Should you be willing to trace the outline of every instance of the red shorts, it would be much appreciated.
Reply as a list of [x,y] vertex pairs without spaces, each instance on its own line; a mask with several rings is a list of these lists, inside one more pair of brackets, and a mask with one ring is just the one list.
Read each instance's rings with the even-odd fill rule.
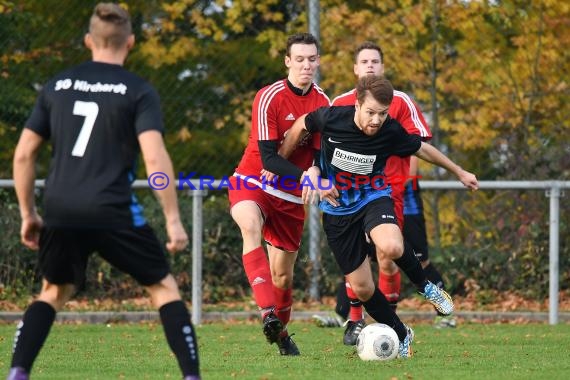
[[403,196],[404,192],[396,190],[395,192],[393,188],[392,198],[394,203],[394,209],[400,229],[403,230],[404,220],[404,216],[403,211],[404,207]]
[[269,244],[279,249],[286,251],[295,252],[299,249],[302,237],[305,217],[305,209],[303,204],[299,204],[288,201],[269,194],[259,188],[253,188],[253,186],[243,186],[243,182],[238,186],[236,177],[230,177],[230,186],[228,193],[230,208],[241,201],[248,200],[254,201],[262,211],[264,217],[263,238]]
[[392,192],[391,197],[394,202],[394,208],[400,229],[402,229],[404,224],[404,217],[403,213],[404,203],[403,199],[405,190],[404,184],[409,175],[409,166],[410,158],[408,157],[390,156],[387,161],[385,168],[385,175],[388,179],[392,187]]

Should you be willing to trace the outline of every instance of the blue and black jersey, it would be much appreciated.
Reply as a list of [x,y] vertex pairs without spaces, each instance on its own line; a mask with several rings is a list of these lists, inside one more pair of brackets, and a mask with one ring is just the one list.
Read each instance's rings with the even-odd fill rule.
[[406,185],[404,195],[404,206],[403,215],[423,215],[423,202],[421,197],[419,181],[409,181]]
[[326,213],[336,215],[343,215],[355,213],[371,201],[383,197],[389,197],[392,191],[390,183],[386,180],[384,171],[387,158],[393,155],[405,157],[413,154],[418,151],[421,145],[420,137],[416,135],[411,135],[396,121],[388,117],[376,135],[370,136],[365,135],[354,123],[355,106],[323,107],[308,114],[305,120],[306,129],[310,132],[322,132],[320,165],[322,170],[322,176],[331,179],[340,193],[340,206],[334,207],[327,202],[320,202],[320,208]]
[[52,156],[44,196],[44,220],[48,226],[103,228],[138,226],[145,224],[141,209],[130,188],[135,176],[136,162],[140,149],[137,137],[141,133],[148,130],[164,131],[159,96],[149,83],[118,65],[89,61],[61,73],[46,83],[25,126],[52,143]]

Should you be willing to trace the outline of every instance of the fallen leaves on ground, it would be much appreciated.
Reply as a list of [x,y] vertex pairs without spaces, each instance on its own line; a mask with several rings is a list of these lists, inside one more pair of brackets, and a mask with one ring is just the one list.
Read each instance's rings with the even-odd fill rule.
[[[484,298],[480,291],[470,293],[465,296],[453,296],[457,311],[486,311],[505,312],[524,311],[547,312],[549,307],[549,299],[539,300],[528,299],[518,294],[510,292],[504,292],[486,291]],[[120,300],[109,298],[95,299],[79,298],[66,303],[65,311],[143,311],[154,310],[149,298],[145,297],[139,297]],[[202,305],[204,311],[253,311],[257,309],[253,300],[233,300],[212,304],[206,303]],[[311,311],[334,310],[335,297],[324,297],[318,302],[295,302],[294,311]],[[404,299],[399,302],[398,310],[410,310],[427,311],[434,310],[421,296],[413,296]],[[0,299],[0,310],[7,312],[22,312],[25,305]],[[559,312],[570,312],[570,291],[559,292]]]

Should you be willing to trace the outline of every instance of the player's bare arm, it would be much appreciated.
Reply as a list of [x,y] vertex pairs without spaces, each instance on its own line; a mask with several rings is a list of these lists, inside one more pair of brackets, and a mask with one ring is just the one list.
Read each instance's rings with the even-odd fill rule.
[[[320,189],[319,180],[321,172],[320,168],[316,166],[312,166],[303,173],[302,183],[306,184],[306,186],[303,186],[302,193],[302,199],[305,204],[311,204],[317,202],[319,199]],[[310,184],[307,184],[307,181],[310,181]]]
[[[309,133],[304,129],[303,128],[304,132],[299,135],[299,137],[295,137],[295,142],[291,144],[284,149],[284,144],[287,139],[287,136],[290,135],[295,126],[300,124],[304,127],[305,123],[305,114],[294,122],[291,127],[285,134],[284,140],[282,142],[283,145],[279,148],[278,155],[287,160],[291,154],[297,147],[302,138]],[[265,166],[264,162],[264,168],[261,172],[261,176],[265,178],[269,182],[273,181],[279,175],[274,171],[268,170]]]
[[319,190],[320,200],[324,200],[333,206],[337,208],[340,204],[338,200],[340,195],[338,190],[332,183],[329,178],[321,178],[321,189]]
[[444,168],[455,175],[466,187],[472,190],[478,190],[478,182],[476,176],[472,173],[466,171],[456,164],[432,145],[422,142],[419,150],[414,154],[418,157],[426,161]]
[[[173,253],[184,249],[188,244],[188,236],[181,222],[176,193],[175,186],[167,186],[164,190],[154,191],[162,206],[166,222],[166,227],[169,240],[166,245],[169,252]],[[171,161],[164,145],[161,133],[155,130],[149,130],[140,134],[138,138],[147,173],[162,172],[166,174],[169,178],[175,178]]]
[[[304,119],[305,121],[305,115],[303,115],[297,119],[291,127],[286,133],[283,141],[278,151],[278,155],[284,158],[284,159],[288,159],[293,152],[296,148],[299,142],[308,133],[305,128]],[[265,178],[269,182],[273,181],[278,175],[264,167],[264,168],[261,172],[261,176]],[[300,130],[298,136],[290,136],[299,132],[294,132],[294,131],[299,128],[302,129]],[[291,140],[295,140],[292,143]]]
[[[302,198],[305,203],[313,203],[316,199],[317,193],[320,200],[325,200],[333,206],[338,206],[339,204],[336,199],[339,195],[338,191],[335,187],[331,185],[329,180],[319,178],[320,174],[320,168],[313,166],[303,173],[303,176],[307,176],[313,186],[307,186],[303,188],[303,193]],[[305,124],[305,119],[306,115],[303,115],[297,119],[288,131],[279,150],[279,155],[285,158],[288,158],[296,148],[298,143],[308,134]]]
[[39,233],[43,223],[41,218],[37,213],[34,196],[35,168],[36,159],[40,148],[44,141],[42,137],[36,133],[28,129],[24,129],[21,135],[15,151],[13,162],[13,174],[16,193],[18,200],[22,222],[21,231],[21,240],[24,245],[32,249],[38,249],[39,237]]
[[308,134],[305,124],[305,119],[306,115],[302,115],[302,116],[298,118],[287,132],[285,136],[281,146],[279,149],[279,155],[285,158],[288,158],[296,148],[301,139]]

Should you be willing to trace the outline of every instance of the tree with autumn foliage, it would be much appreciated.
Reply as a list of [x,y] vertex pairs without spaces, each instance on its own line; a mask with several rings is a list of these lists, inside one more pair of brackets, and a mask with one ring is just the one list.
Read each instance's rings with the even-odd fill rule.
[[[428,2],[402,1],[324,2],[321,34],[326,50],[321,66],[326,67],[323,85],[337,93],[353,87],[351,50],[366,38],[376,41],[383,47],[387,75],[397,88],[411,93],[430,117],[434,143],[483,180],[568,180],[570,172],[565,164],[570,158],[570,143],[564,137],[569,131],[568,83],[570,7],[560,2],[548,1],[525,3],[514,1],[433,1]],[[491,279],[500,287],[525,284],[518,275],[531,273],[545,283],[548,276],[548,198],[540,191],[485,191],[477,194],[424,192],[427,199],[431,242],[446,262],[453,261],[461,264],[450,280],[460,287],[463,278],[473,276]],[[423,165],[423,173],[428,179],[447,179],[427,165]],[[562,243],[561,257],[568,256],[568,244]],[[569,206],[563,205],[562,216]]]
[[[377,41],[384,49],[386,74],[395,87],[412,95],[430,120],[434,144],[482,180],[570,180],[570,152],[570,89],[570,5],[565,1],[471,0],[364,0],[360,1],[320,0],[321,85],[331,97],[354,87],[355,78],[352,72],[354,47],[365,40]],[[160,92],[167,129],[166,140],[176,171],[220,176],[232,174],[245,146],[249,129],[251,104],[256,90],[284,75],[283,57],[286,35],[308,30],[306,2],[290,0],[207,0],[133,1],[124,1],[133,16],[137,44],[126,66],[152,82]],[[548,250],[548,199],[543,192],[535,191],[480,191],[476,193],[425,191],[430,241],[434,251],[433,259],[450,274],[449,283],[459,291],[466,278],[484,281],[500,289],[528,286],[528,276],[535,280],[534,294],[546,293]],[[76,0],[0,1],[0,163],[0,177],[11,178],[10,162],[17,139],[41,85],[58,70],[88,58],[81,39],[94,3]],[[561,284],[570,279],[570,236],[567,216],[570,208],[565,198],[561,198]],[[451,179],[428,165],[421,165],[426,179]]]

